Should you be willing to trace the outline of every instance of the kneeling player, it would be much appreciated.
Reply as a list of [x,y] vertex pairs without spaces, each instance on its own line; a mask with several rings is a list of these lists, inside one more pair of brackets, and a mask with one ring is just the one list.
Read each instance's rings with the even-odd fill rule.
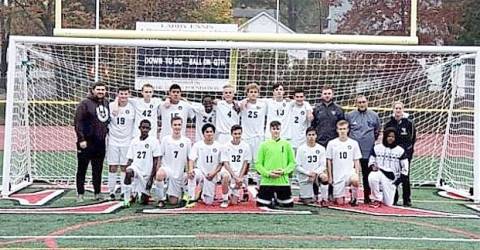
[[171,119],[172,134],[163,137],[160,146],[160,168],[157,170],[155,179],[156,193],[158,200],[158,207],[165,207],[164,183],[166,179],[168,181],[167,190],[168,200],[170,204],[174,205],[178,204],[179,200],[182,196],[185,184],[185,170],[188,160],[188,156],[191,146],[191,140],[181,134],[182,130],[182,118],[177,116]]
[[350,203],[353,207],[357,205],[357,197],[359,182],[358,172],[360,167],[359,159],[362,157],[358,142],[348,137],[349,127],[349,123],[344,120],[337,121],[337,132],[339,137],[329,142],[326,150],[327,166],[329,179],[329,183],[333,185],[333,194],[335,201],[338,205],[343,205],[345,202],[345,188],[350,185],[351,188],[351,198]]
[[[202,128],[202,132],[204,139],[195,143],[192,147],[189,157],[188,168],[188,189],[191,201],[197,199],[195,193],[197,185],[202,186],[202,197],[201,197],[205,204],[212,205],[215,197],[216,185],[220,178],[218,174],[222,170],[222,165],[220,159],[220,155],[221,145],[214,140],[215,136],[215,129],[214,125],[207,123]],[[223,190],[224,196],[228,196],[228,188],[227,190]],[[196,168],[193,168],[195,164]]]
[[132,140],[127,155],[128,160],[127,164],[126,175],[124,182],[126,186],[124,204],[125,206],[129,206],[132,195],[132,191],[137,194],[141,194],[141,204],[148,204],[150,190],[158,165],[160,153],[160,146],[156,137],[149,136],[149,132],[151,129],[151,123],[147,120],[142,120],[140,123],[140,136]]
[[[247,143],[241,140],[242,132],[242,127],[239,125],[234,125],[231,129],[232,140],[225,144],[221,154],[221,158],[224,168],[221,173],[227,177],[223,179],[227,182],[222,184],[228,187],[229,185],[231,196],[231,204],[237,204],[240,198],[240,189],[243,189],[244,196],[248,194],[247,185],[245,176],[248,169],[248,165],[252,158],[249,146]],[[221,204],[222,207],[228,207],[228,201],[224,198],[224,203]]]
[[328,176],[326,173],[326,161],[325,148],[316,142],[317,135],[315,127],[309,127],[306,131],[306,143],[301,145],[298,149],[296,157],[297,167],[297,176],[300,188],[300,200],[305,204],[311,203],[318,197],[314,197],[314,184],[319,182],[320,184],[321,192],[317,200],[323,206],[327,206],[328,194]]
[[369,165],[372,169],[368,179],[371,190],[371,194],[373,199],[371,206],[376,208],[381,206],[382,203],[390,207],[394,202],[394,198],[397,185],[401,182],[401,178],[408,175],[408,159],[405,154],[404,149],[397,145],[396,140],[396,133],[394,128],[386,128],[384,131],[382,144],[378,144],[374,146],[372,153],[369,159]]
[[257,154],[256,169],[261,177],[259,191],[257,197],[257,206],[267,206],[273,208],[274,206],[273,200],[276,199],[280,206],[289,207],[293,207],[293,201],[291,192],[291,188],[289,180],[289,176],[295,168],[295,156],[291,144],[287,141],[280,138],[281,124],[277,121],[272,121],[270,124],[271,139],[264,141],[260,146]]

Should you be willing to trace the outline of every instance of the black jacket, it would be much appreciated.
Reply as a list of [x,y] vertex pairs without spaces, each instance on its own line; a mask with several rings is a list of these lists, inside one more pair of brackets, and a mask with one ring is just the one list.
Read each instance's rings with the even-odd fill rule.
[[345,119],[344,112],[342,108],[338,105],[333,102],[327,104],[322,101],[316,105],[313,111],[314,118],[311,124],[312,127],[315,127],[317,134],[317,142],[322,146],[326,147],[328,142],[334,138],[338,137],[336,130],[336,123],[340,120]]
[[410,159],[412,158],[414,151],[414,146],[416,139],[416,131],[413,120],[409,117],[404,117],[397,121],[392,115],[390,120],[385,124],[384,129],[391,127],[395,129],[397,138],[396,139],[396,143],[400,146],[405,150],[405,155]]
[[87,141],[87,146],[100,149],[105,149],[105,139],[108,132],[109,113],[109,108],[108,101],[105,99],[100,100],[90,94],[89,96],[81,101],[77,107],[74,120],[75,130],[77,138],[77,144],[82,141]]

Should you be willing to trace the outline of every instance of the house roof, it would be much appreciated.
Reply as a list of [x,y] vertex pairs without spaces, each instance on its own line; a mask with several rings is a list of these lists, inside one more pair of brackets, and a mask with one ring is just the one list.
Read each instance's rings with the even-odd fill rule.
[[[242,31],[252,23],[253,23],[263,17],[267,18],[268,19],[274,23],[277,23],[277,21],[273,16],[269,15],[266,11],[262,11],[252,18],[250,19],[239,27],[239,30]],[[281,29],[283,29],[289,33],[294,34],[292,33],[296,33],[292,30],[290,28],[279,21],[278,24]]]

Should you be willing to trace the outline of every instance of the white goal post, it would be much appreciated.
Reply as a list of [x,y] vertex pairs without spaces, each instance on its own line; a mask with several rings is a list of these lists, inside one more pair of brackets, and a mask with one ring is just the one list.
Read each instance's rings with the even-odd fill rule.
[[[95,46],[99,46],[100,79],[108,85],[111,99],[116,88],[127,85],[131,90],[145,82],[170,82],[190,83],[184,92],[186,99],[199,102],[206,93],[220,99],[217,85],[229,83],[237,88],[237,98],[243,98],[246,84],[255,82],[261,86],[261,96],[271,97],[271,88],[274,83],[282,83],[286,88],[289,97],[295,88],[304,88],[307,100],[313,105],[319,101],[321,87],[327,85],[333,86],[337,102],[348,111],[352,110],[356,95],[367,95],[370,108],[378,112],[384,124],[391,117],[393,101],[403,101],[417,128],[417,139],[411,173],[411,179],[414,184],[434,184],[439,187],[480,201],[480,125],[480,47],[453,47],[329,44],[255,42],[187,41],[131,39],[109,39],[11,36],[9,46],[6,116],[2,184],[2,195],[7,196],[36,180],[52,182],[74,182],[76,166],[75,134],[73,128],[73,115],[77,103],[88,94],[88,88],[93,81]],[[158,56],[154,61],[145,59],[147,55]],[[163,97],[164,90],[157,90],[155,95]],[[189,135],[195,132],[192,127]]]

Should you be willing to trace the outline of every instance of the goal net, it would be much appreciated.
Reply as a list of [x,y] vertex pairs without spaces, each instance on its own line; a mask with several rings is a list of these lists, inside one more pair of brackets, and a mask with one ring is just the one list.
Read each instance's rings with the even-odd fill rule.
[[[476,53],[473,49],[393,46],[298,44],[224,42],[191,42],[140,40],[14,37],[10,46],[6,122],[5,150],[2,194],[7,195],[34,180],[66,183],[74,181],[76,169],[76,154],[73,118],[77,103],[86,96],[97,72],[99,79],[107,84],[111,101],[117,88],[123,86],[131,87],[134,96],[139,96],[139,87],[146,82],[156,85],[155,95],[163,98],[169,85],[178,82],[184,90],[183,95],[190,101],[200,102],[202,97],[208,94],[220,99],[222,86],[226,84],[233,84],[237,91],[237,99],[243,99],[245,86],[250,83],[258,83],[261,87],[261,96],[267,98],[272,96],[271,86],[279,82],[287,88],[286,96],[290,98],[295,87],[305,89],[306,98],[312,105],[319,102],[322,85],[333,86],[336,101],[348,112],[354,109],[355,97],[361,94],[368,97],[370,109],[379,113],[383,124],[391,118],[394,101],[403,101],[406,111],[416,124],[417,138],[411,170],[411,179],[414,184],[433,184],[469,195],[474,185],[474,108]],[[98,45],[98,72],[95,66],[95,45]],[[195,131],[192,122],[188,134],[193,138]]]

